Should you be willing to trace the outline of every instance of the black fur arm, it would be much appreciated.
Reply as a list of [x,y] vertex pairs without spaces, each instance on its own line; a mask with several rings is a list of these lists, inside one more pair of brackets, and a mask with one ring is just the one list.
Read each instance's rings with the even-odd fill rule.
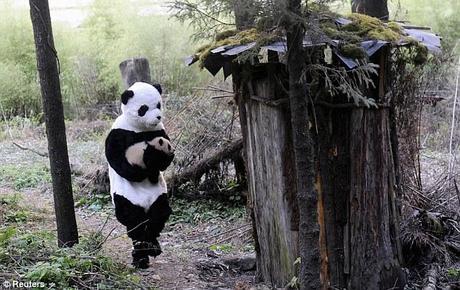
[[109,134],[106,140],[105,145],[105,154],[108,161],[110,165],[119,175],[128,180],[134,182],[138,182],[142,181],[149,176],[148,171],[140,166],[135,165],[131,165],[127,160],[125,156],[126,149],[130,146],[142,140],[137,140],[139,139],[134,132],[129,131],[121,129],[113,129]]

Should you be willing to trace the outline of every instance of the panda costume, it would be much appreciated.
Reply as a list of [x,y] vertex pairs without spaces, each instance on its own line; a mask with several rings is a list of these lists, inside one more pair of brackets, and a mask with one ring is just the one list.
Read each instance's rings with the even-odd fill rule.
[[105,143],[105,152],[109,167],[110,191],[115,209],[116,219],[127,228],[128,235],[133,241],[132,264],[137,268],[147,268],[149,264],[149,256],[158,256],[161,252],[161,248],[157,240],[171,213],[167,195],[167,187],[162,173],[171,163],[174,157],[174,152],[164,128],[162,121],[161,100],[161,86],[140,82],[136,82],[121,95],[121,107],[122,113],[113,124]]

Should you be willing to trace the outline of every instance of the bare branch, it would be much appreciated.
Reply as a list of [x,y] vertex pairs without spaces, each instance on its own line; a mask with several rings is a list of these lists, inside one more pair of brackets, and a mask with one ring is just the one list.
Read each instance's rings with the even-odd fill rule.
[[49,154],[42,152],[40,152],[34,149],[30,148],[27,147],[19,144],[13,141],[12,140],[12,144],[19,148],[20,149],[26,151],[30,151],[42,157],[46,157],[47,159],[48,155]]

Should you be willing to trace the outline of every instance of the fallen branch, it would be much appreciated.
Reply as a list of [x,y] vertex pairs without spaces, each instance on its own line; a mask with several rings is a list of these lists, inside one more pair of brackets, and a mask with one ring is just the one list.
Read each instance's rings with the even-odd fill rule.
[[173,190],[179,186],[189,181],[198,182],[205,173],[219,165],[223,160],[227,160],[232,158],[236,156],[241,151],[243,147],[243,143],[242,138],[228,145],[221,150],[209,157],[203,159],[196,164],[184,170],[179,174],[171,176],[167,180],[167,182],[171,188]]
[[448,249],[453,253],[458,256],[460,257],[460,244],[458,244],[454,242],[445,242],[445,244],[447,248]]
[[454,184],[454,186],[457,196],[459,204],[460,206],[460,191],[457,184],[455,177],[453,180]]
[[17,147],[22,150],[26,151],[30,151],[42,157],[48,157],[48,154],[46,153],[40,152],[34,149],[26,147],[17,143],[13,141],[12,143]]
[[434,265],[427,271],[426,278],[426,284],[423,290],[434,290],[438,289],[436,287],[438,272],[437,266],[435,265]]

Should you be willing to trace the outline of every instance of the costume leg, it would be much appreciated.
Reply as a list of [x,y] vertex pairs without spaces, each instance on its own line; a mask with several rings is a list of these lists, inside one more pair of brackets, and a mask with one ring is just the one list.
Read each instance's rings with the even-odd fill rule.
[[114,193],[115,214],[120,223],[126,226],[128,235],[133,241],[133,248],[132,254],[133,260],[132,265],[138,268],[148,268],[149,260],[148,256],[149,248],[147,237],[147,228],[149,219],[143,208],[133,204],[124,197]]
[[169,205],[168,199],[166,194],[161,194],[158,198],[151,206],[147,214],[150,219],[146,229],[147,240],[150,242],[151,252],[148,254],[155,257],[161,254],[161,248],[157,239],[164,228],[167,221],[172,211]]

